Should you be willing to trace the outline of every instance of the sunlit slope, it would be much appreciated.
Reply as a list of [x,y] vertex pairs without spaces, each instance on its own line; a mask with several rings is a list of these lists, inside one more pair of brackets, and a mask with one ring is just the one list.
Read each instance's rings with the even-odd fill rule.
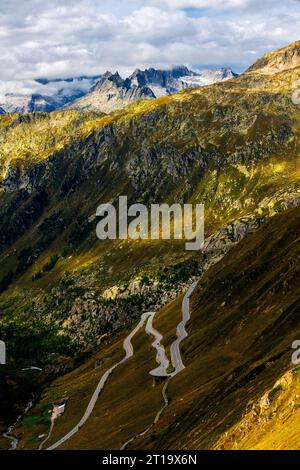
[[253,65],[249,68],[249,72],[259,73],[264,74],[273,74],[287,70],[291,70],[299,66],[300,56],[300,40],[293,43],[280,49],[266,54]]
[[101,117],[101,114],[93,113],[81,113],[74,111],[70,112],[36,113],[29,115],[7,114],[2,116],[0,123],[0,140],[1,144],[0,155],[0,176],[1,180],[5,179],[8,175],[10,170],[17,169],[21,169],[25,172],[28,169],[38,164],[77,140],[83,140],[88,133],[90,120],[94,122],[97,117]]
[[300,444],[300,433],[299,420],[300,416],[299,397],[300,385],[299,374],[300,370],[299,367],[294,367],[277,380],[273,387],[268,390],[258,399],[247,407],[241,420],[220,437],[215,446],[216,449],[262,450],[266,449],[277,450],[299,450]]
[[[16,118],[8,116],[1,117],[2,148],[0,160],[3,172],[1,203],[2,229],[4,233],[4,249],[10,248],[14,241],[31,229],[36,233],[36,223],[55,215],[62,207],[70,209],[68,214],[62,214],[63,223],[68,230],[74,222],[74,214],[81,214],[85,224],[94,213],[98,203],[113,200],[121,193],[128,194],[130,199],[147,202],[202,202],[206,204],[207,229],[210,231],[230,220],[253,211],[265,197],[271,196],[284,187],[289,193],[290,185],[299,183],[299,127],[300,107],[293,104],[291,98],[293,80],[300,77],[300,68],[279,74],[264,76],[249,72],[234,80],[201,89],[188,90],[172,96],[135,104],[112,116],[100,118],[74,112],[53,113],[48,116],[35,114]],[[10,226],[24,225],[21,214],[15,213],[15,206],[18,211],[29,212],[24,230]],[[96,243],[94,222],[86,234]],[[44,197],[36,210],[35,192],[42,193]],[[5,235],[10,231],[20,233]]]
[[[265,217],[299,203],[300,107],[292,102],[293,83],[300,75],[300,68],[294,61],[278,72],[266,74],[250,70],[238,78],[208,87],[186,90],[177,94],[151,101],[142,101],[108,117],[68,111],[48,114],[14,115],[0,116],[0,164],[2,175],[0,186],[0,228],[1,236],[0,259],[0,303],[2,327],[12,328],[12,335],[20,331],[21,336],[37,325],[39,330],[55,324],[55,335],[74,317],[74,329],[79,330],[78,315],[90,316],[91,303],[83,303],[85,298],[99,305],[103,291],[111,286],[127,284],[137,277],[150,274],[154,276],[169,266],[194,255],[185,251],[183,243],[101,242],[97,239],[95,212],[100,202],[117,202],[119,194],[127,194],[130,202],[204,203],[206,214],[206,236],[233,220],[242,217],[253,217],[258,226]],[[298,45],[290,45],[292,51]]]

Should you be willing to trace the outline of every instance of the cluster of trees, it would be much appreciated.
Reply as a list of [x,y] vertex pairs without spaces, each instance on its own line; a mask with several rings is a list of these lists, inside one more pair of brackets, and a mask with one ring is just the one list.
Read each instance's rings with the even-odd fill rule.
[[56,264],[59,259],[59,255],[55,254],[56,255],[52,255],[48,262],[42,267],[42,269],[32,276],[32,280],[33,282],[38,279],[42,278],[44,272],[45,273],[51,271]]
[[172,284],[180,282],[186,282],[192,277],[201,275],[202,270],[200,264],[197,260],[191,259],[190,260],[184,261],[176,264],[170,267],[160,268],[158,275],[158,281],[165,283],[172,283]]

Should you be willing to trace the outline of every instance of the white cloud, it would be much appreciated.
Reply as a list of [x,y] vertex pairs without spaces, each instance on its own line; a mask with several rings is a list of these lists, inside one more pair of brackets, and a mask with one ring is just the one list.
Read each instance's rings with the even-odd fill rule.
[[164,66],[183,63],[187,65],[233,65],[245,67],[267,51],[299,39],[300,21],[299,1],[295,0],[207,0],[116,0],[53,0],[47,3],[40,0],[1,0],[0,29],[0,53],[1,59],[0,80],[16,80],[31,79],[43,76],[62,77],[99,74],[109,69],[127,74],[137,67]]
[[182,37],[184,38],[196,33],[196,31],[193,24],[184,12],[179,11],[169,12],[156,7],[144,7],[134,12],[125,18],[121,23],[124,27],[123,34],[133,38],[143,38],[143,42],[147,39],[150,41],[168,40],[169,41],[175,38]]
[[252,0],[154,0],[154,4],[165,4],[168,8],[173,9],[196,8],[209,8],[223,10],[234,8],[243,8],[248,7]]
[[81,79],[76,79],[72,81],[61,81],[46,83],[40,83],[34,80],[26,80],[22,81],[18,80],[0,81],[0,101],[2,104],[6,102],[6,96],[10,94],[16,95],[22,97],[27,97],[33,94],[40,94],[44,96],[53,96],[59,92],[59,95],[65,97],[74,95],[74,90],[86,93],[96,81],[92,79],[83,78]]

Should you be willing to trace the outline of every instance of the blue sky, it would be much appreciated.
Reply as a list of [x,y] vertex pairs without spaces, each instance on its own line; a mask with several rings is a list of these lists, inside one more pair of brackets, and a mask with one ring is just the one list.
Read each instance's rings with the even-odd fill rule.
[[300,0],[126,0],[43,0],[0,0],[0,53],[1,61],[0,80],[20,80],[41,77],[61,77],[100,74],[107,70],[117,71],[126,76],[136,68],[157,67],[169,67],[173,65],[184,64],[195,68],[208,66],[230,66],[236,71],[243,70],[266,52],[282,46],[300,38]]

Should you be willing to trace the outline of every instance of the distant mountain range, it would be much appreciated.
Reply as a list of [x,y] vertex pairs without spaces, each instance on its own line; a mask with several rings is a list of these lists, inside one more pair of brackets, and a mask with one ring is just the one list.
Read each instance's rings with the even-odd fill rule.
[[83,110],[95,110],[107,113],[120,109],[127,105],[140,99],[152,99],[177,92],[188,87],[206,86],[217,82],[227,80],[236,76],[229,67],[216,70],[206,70],[199,72],[195,72],[182,65],[169,70],[158,70],[151,68],[143,71],[138,69],[130,76],[124,79],[117,73],[106,72],[103,76],[83,77],[64,79],[42,79],[22,81],[0,82],[0,106],[3,112],[8,112],[26,113],[39,111],[48,112],[61,108]]
[[10,112],[25,113],[40,111],[48,112],[53,111],[64,106],[64,105],[85,95],[100,78],[100,76],[91,77],[81,76],[83,77],[64,79],[43,79],[19,81],[0,82],[0,107],[8,113]]
[[205,70],[197,73],[184,66],[175,67],[170,70],[158,70],[151,68],[143,71],[138,69],[130,76],[123,80],[117,71],[114,75],[110,72],[106,72],[101,78],[86,95],[66,106],[67,109],[86,110],[93,110],[108,113],[118,110],[131,103],[143,99],[154,99],[163,96],[169,95],[190,87],[199,87],[230,79],[236,76],[230,68],[224,68],[217,70]]

